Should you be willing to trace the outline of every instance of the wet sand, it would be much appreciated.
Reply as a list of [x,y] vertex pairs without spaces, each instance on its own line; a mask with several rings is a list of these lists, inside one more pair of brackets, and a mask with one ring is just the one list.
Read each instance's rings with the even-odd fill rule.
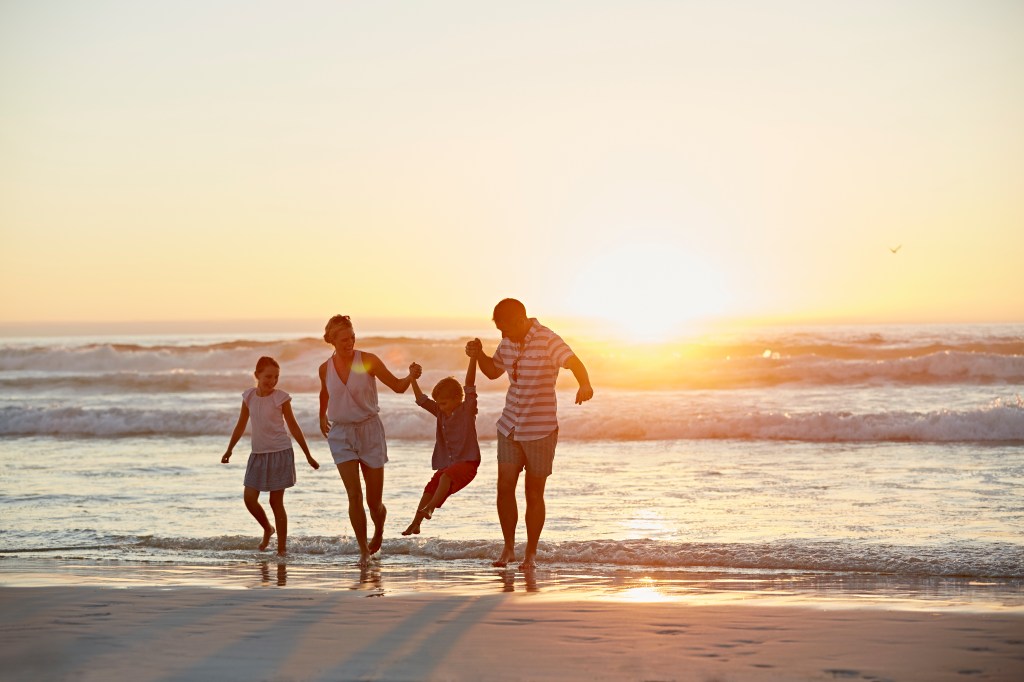
[[4,679],[63,680],[549,680],[1024,680],[1024,616],[1017,609],[1005,612],[918,611],[818,606],[798,607],[753,603],[694,605],[684,601],[646,602],[523,593],[462,595],[407,594],[383,597],[373,592],[287,588],[227,589],[204,587],[129,587],[51,585],[43,587],[1,587],[0,669]]

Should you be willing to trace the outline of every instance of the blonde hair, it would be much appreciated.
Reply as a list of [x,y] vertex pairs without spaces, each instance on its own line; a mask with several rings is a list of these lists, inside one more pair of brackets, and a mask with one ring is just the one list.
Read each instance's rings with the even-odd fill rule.
[[336,329],[340,327],[349,329],[353,329],[353,325],[349,316],[337,314],[331,317],[326,324],[323,337],[326,343],[330,343]]

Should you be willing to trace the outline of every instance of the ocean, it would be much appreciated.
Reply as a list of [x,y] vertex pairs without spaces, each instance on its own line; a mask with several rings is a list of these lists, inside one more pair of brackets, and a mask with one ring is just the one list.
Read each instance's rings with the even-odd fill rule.
[[[596,397],[578,407],[572,375],[564,371],[559,383],[560,434],[554,474],[547,484],[547,518],[538,559],[542,567],[528,580],[489,567],[502,545],[494,504],[494,426],[503,404],[505,381],[479,377],[482,465],[477,479],[441,508],[418,536],[402,537],[430,473],[434,419],[412,400],[380,386],[381,415],[390,444],[383,499],[390,512],[382,554],[369,573],[359,571],[343,487],[317,425],[317,367],[332,351],[317,334],[224,334],[0,339],[0,584],[33,584],[55,579],[124,583],[205,581],[228,586],[295,585],[365,589],[371,596],[399,591],[521,589],[553,593],[584,586],[606,596],[656,585],[663,594],[800,599],[824,590],[854,602],[876,599],[980,608],[1024,608],[1024,325],[752,328],[653,344],[632,344],[564,335],[590,370]],[[231,465],[219,464],[258,356],[271,355],[281,363],[280,388],[293,395],[293,409],[321,468],[314,472],[297,456],[298,484],[285,494],[291,532],[286,562],[255,550],[259,529],[240,499],[248,439],[237,445]],[[493,350],[495,331],[376,332],[357,328],[357,348],[376,353],[400,377],[413,360],[424,366],[423,387],[465,372],[464,341],[475,333]]]

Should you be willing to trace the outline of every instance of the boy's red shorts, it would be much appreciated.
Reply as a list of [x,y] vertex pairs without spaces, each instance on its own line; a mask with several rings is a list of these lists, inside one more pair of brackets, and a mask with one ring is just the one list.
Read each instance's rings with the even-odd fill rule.
[[[476,476],[480,461],[458,461],[444,469],[436,471],[425,487],[424,492],[432,494],[437,490],[442,475],[447,474],[452,481],[446,499],[469,484]],[[441,500],[436,507],[441,507],[445,500]]]

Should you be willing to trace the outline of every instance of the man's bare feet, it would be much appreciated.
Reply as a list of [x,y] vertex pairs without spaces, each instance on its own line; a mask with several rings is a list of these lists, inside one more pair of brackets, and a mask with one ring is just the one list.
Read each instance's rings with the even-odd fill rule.
[[368,567],[370,559],[370,554],[361,552],[359,560],[357,565],[361,568],[364,568]]
[[269,545],[270,540],[276,531],[276,529],[272,526],[268,526],[270,527],[265,528],[263,538],[258,548],[260,552],[266,550]]
[[420,534],[421,531],[419,522],[414,522],[409,525],[406,530],[402,531],[401,535],[406,536],[413,534]]
[[515,562],[515,556],[514,549],[504,548],[500,558],[492,562],[492,567],[506,567],[511,562]]
[[277,554],[278,558],[287,558],[288,554],[286,549],[278,549]]
[[523,562],[519,563],[519,570],[524,571],[532,571],[536,569],[535,555],[530,555],[525,557]]
[[375,525],[373,536],[368,544],[368,548],[371,555],[380,550],[382,543],[385,522],[387,514],[387,510],[385,506],[381,505],[383,511],[379,525]]

